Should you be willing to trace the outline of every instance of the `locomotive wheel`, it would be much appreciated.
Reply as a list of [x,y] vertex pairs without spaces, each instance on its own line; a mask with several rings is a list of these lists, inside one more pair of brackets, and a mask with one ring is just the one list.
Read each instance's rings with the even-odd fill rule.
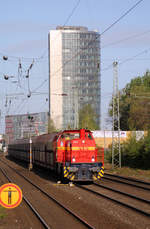
[[60,178],[58,168],[58,164],[56,162],[55,169],[55,173],[54,171],[55,179],[58,180],[60,179],[59,176]]
[[64,171],[63,166],[61,166],[60,175],[60,179],[63,184],[64,182]]

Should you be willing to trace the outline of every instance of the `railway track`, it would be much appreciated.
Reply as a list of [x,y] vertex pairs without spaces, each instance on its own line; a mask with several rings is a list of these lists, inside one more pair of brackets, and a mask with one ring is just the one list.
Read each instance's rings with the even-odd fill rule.
[[[88,192],[90,192],[97,196],[102,197],[113,202],[123,206],[129,209],[131,209],[135,212],[137,212],[147,217],[150,217],[150,201],[149,199],[145,199],[141,197],[125,192],[119,190],[102,184],[95,183],[93,184],[88,186],[88,188],[85,186],[76,184],[77,187],[84,190]],[[147,189],[146,190],[147,192]]]
[[[37,211],[33,206],[29,200],[23,195],[23,201],[28,205],[30,209],[34,214],[40,222],[42,224],[43,228],[47,229],[51,229],[50,228],[47,224],[46,222]],[[4,176],[8,181],[10,183],[14,183],[14,182],[7,174],[0,166],[0,170]]]
[[138,188],[145,190],[150,191],[150,183],[148,182],[142,181],[137,179],[131,178],[127,178],[122,176],[110,174],[109,173],[105,173],[105,176],[103,178],[104,180],[108,180],[114,182],[116,182],[124,184]]
[[[19,166],[9,161],[4,160],[9,164],[14,167],[20,172],[34,181],[34,183],[40,182],[40,186],[49,193],[49,192],[54,194],[54,196],[70,208],[74,210],[78,214],[88,221],[90,224],[95,226],[95,228],[99,228],[100,223],[101,224],[104,218],[104,224],[106,223],[107,227],[105,228],[109,228],[110,221],[115,225],[117,225],[117,220],[123,217],[128,215],[127,221],[130,220],[130,223],[133,222],[134,226],[137,224],[137,218],[139,221],[138,225],[145,229],[144,225],[149,225],[149,214],[143,214],[142,210],[147,213],[149,213],[149,200],[147,203],[147,197],[145,203],[140,200],[133,199],[133,198],[129,200],[129,197],[125,197],[125,195],[117,193],[111,190],[107,190],[107,189],[103,187],[99,187],[96,185],[88,185],[88,189],[90,189],[93,191],[83,190],[87,189],[87,185],[82,185],[81,191],[78,187],[69,188],[69,186],[58,185],[52,181],[49,182],[49,177],[48,173],[45,177],[45,171],[42,175],[43,179],[42,180],[40,175],[43,171],[37,173],[38,175],[35,179],[34,173],[30,172],[25,168]],[[86,211],[84,215],[82,211],[75,210],[77,209],[70,205],[70,201],[71,201],[70,197],[74,199],[73,201],[75,205],[73,206],[78,206],[78,210],[80,205],[82,209],[82,200],[87,197],[90,201],[96,202],[94,208],[87,208],[87,214],[89,210],[91,212],[97,211],[97,206],[101,206],[100,209],[101,214],[97,213],[99,217],[96,224],[94,220],[95,218],[91,218],[86,216]],[[125,184],[119,185],[119,183],[111,182],[108,180],[104,181],[102,178],[101,185],[110,184],[110,188],[113,183],[115,184],[113,189],[116,189],[116,186],[123,187],[123,191],[127,191],[124,188]],[[141,205],[145,204],[145,209],[139,207],[140,211],[133,209],[136,207],[131,205],[133,201],[137,201]],[[67,198],[63,198],[63,194],[69,194],[68,203],[64,200]],[[130,202],[122,201],[123,196]],[[121,224],[120,228],[128,228],[128,226],[124,226]],[[63,202],[58,193],[62,193]],[[57,190],[57,194],[53,193],[54,192],[50,190]],[[41,181],[43,180],[43,184],[47,186],[41,186]],[[102,213],[101,210],[104,206],[104,215],[102,209]],[[113,199],[120,200],[117,202],[113,200]],[[111,213],[114,216],[110,219]],[[126,185],[128,190],[130,185]],[[144,192],[142,188],[139,192]],[[83,205],[86,210],[86,205],[84,205],[84,200]],[[94,192],[100,193],[96,195]],[[149,193],[150,192],[146,190],[145,192]],[[87,191],[90,193],[87,196]],[[107,211],[109,216],[107,218]],[[56,186],[58,188],[52,188]],[[84,224],[82,228],[85,228]],[[132,206],[127,206],[127,204],[130,205]],[[117,188],[117,192],[118,190],[120,188]],[[66,218],[66,222],[67,220],[69,218]],[[133,190],[133,187],[130,188]],[[49,210],[52,211],[52,208]],[[48,182],[46,181],[48,178]],[[78,201],[80,204],[78,205]],[[113,227],[116,228],[116,226]],[[134,188],[137,189],[139,188]],[[39,193],[40,195],[40,190]]]
[[[47,208],[49,209],[49,212],[47,212],[47,215],[50,219],[50,214],[52,213],[51,209],[53,209],[52,206],[52,201],[56,206],[57,204],[56,208],[57,210],[59,206],[59,211],[61,211],[62,212],[58,214],[62,216],[65,213],[64,218],[68,225],[72,228],[86,228],[93,229],[95,228],[91,225],[85,220],[78,215],[70,209],[57,200],[49,194],[46,192],[40,187],[15,169],[9,165],[4,161],[0,159],[0,163],[3,164],[1,167],[2,167],[5,165],[4,167],[6,167],[5,170],[1,168],[1,170],[4,176],[7,177],[7,178],[9,182],[18,184],[20,187],[30,185],[30,190],[32,190],[30,193],[31,196],[31,192],[35,192],[34,193],[38,192],[41,199],[41,194],[42,194],[45,200],[45,203],[43,199],[43,204],[42,204],[41,204],[41,208],[42,208],[42,205],[45,205],[47,206],[49,202],[49,204],[51,207],[51,208]],[[38,218],[42,224],[43,226],[43,228],[51,228],[50,222],[49,222],[48,217],[46,221],[45,219],[46,217],[43,216],[43,211],[41,214],[42,209],[38,209],[40,208],[35,207],[36,204],[35,203],[37,201],[33,201],[34,203],[26,197],[24,194],[23,198],[30,208]],[[9,177],[12,175],[8,175],[8,169],[6,168],[8,168],[15,172],[20,178],[23,178],[23,184],[26,180],[26,184],[22,185],[21,186],[22,183],[21,182],[17,183],[15,178],[15,180]],[[44,207],[44,212],[48,209],[46,209]],[[25,191],[27,195],[27,193],[29,191]],[[7,171],[7,172],[5,171],[6,169]],[[25,189],[26,188],[22,189],[25,190]],[[61,226],[57,227],[60,228],[60,227]],[[33,189],[34,187],[34,191]]]
[[123,195],[127,197],[130,197],[136,200],[138,200],[144,203],[150,204],[150,200],[145,199],[131,194],[121,191],[118,190],[107,186],[105,185],[94,183],[95,186],[108,190],[109,190],[116,193]]
[[119,175],[107,173],[104,174],[107,176],[109,176],[123,179],[124,180],[132,181],[138,183],[148,185],[150,188],[150,182],[148,182],[134,178],[121,176]]

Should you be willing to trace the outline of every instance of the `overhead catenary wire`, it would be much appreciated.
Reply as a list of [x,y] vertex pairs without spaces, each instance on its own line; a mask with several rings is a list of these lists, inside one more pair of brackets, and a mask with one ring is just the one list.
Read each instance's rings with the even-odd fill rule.
[[115,25],[120,21],[128,14],[135,8],[143,1],[145,0],[140,0],[138,1],[130,8],[122,15],[115,21],[109,26],[101,33],[101,36],[111,29],[114,25]]
[[17,62],[19,59],[22,60],[27,61],[25,60],[30,61],[34,59],[35,61],[45,58],[41,56],[42,57],[25,57],[19,56],[7,55],[5,54],[0,52],[0,56],[2,56],[2,57],[6,55],[8,58],[7,62],[8,61],[11,61],[8,59],[12,59],[10,58],[15,59],[16,59]]
[[[95,39],[89,42],[88,45],[83,49],[87,49],[91,43],[92,42],[99,38],[99,37],[103,35],[109,30],[116,24],[121,20],[135,8],[144,0],[140,0],[137,2],[122,15],[118,19],[105,29],[102,33],[97,35]],[[54,74],[54,75],[58,72],[68,63],[74,58],[81,53],[82,53],[82,49],[81,51],[77,53],[71,58],[63,64],[63,66],[58,69]],[[81,0],[79,0],[75,6],[74,7],[71,13],[68,17],[65,23],[63,24],[65,25],[73,14],[78,5],[79,5],[80,1]],[[44,85],[46,81],[47,82],[48,80],[49,79],[45,80],[37,87],[38,89]],[[37,89],[34,89],[34,93],[36,90]],[[36,59],[38,58],[33,58]]]
[[72,16],[79,5],[81,0],[78,0],[76,4],[73,8],[71,12],[67,18],[64,24],[64,27],[66,25]]
[[[38,60],[43,58],[45,54],[45,50],[43,55],[42,53],[42,56],[41,56],[37,58],[33,58],[29,57],[31,58],[25,57],[26,58],[22,57],[9,56],[7,55],[8,58],[7,58],[9,61],[9,58],[15,58],[21,62],[21,58],[22,59],[32,60],[30,59],[35,60],[36,63]],[[71,12],[67,18],[64,24],[64,26],[66,25],[72,16],[79,5],[81,0],[78,0],[75,5],[71,11]],[[29,84],[29,79],[28,82],[28,90],[30,94],[31,92]],[[18,81],[20,84],[20,73],[19,73],[18,74]],[[4,53],[0,53],[1,57],[2,56],[6,55]],[[28,69],[27,73],[29,73],[29,70],[32,68]],[[30,66],[31,68],[32,63]],[[18,69],[18,73],[19,71]],[[45,80],[44,81],[45,83]],[[43,83],[42,84],[43,86]]]
[[[119,63],[117,64],[120,65],[121,65],[129,61],[131,61],[135,59],[137,57],[146,53],[150,51],[150,48],[146,49],[131,57],[127,58],[126,59]],[[38,87],[33,90],[33,92],[35,92],[41,88],[48,80],[49,79],[45,79]],[[102,69],[101,70],[101,71],[105,71],[109,70],[113,68],[112,63],[106,67]],[[53,74],[55,75],[60,69],[59,69]]]
[[110,25],[105,29],[104,30],[102,33],[98,34],[96,38],[94,39],[92,40],[94,41],[89,42],[88,46],[87,46],[88,48],[91,43],[92,42],[93,42],[101,36],[102,36],[107,32],[115,25],[120,21],[126,16],[135,8],[143,1],[145,0],[140,0],[137,2],[123,14],[116,20]]
[[145,54],[150,51],[150,48],[146,49],[141,52],[140,52],[134,56],[130,58],[128,58],[121,62],[120,65],[121,65],[129,61],[130,61],[139,56]]
[[[47,48],[40,57],[26,57],[16,56],[10,55],[6,55],[6,53],[4,53],[0,52],[0,56],[5,57],[9,58],[8,59],[8,61],[10,57],[11,58],[19,60],[19,59],[26,60],[30,61],[34,59],[36,61],[37,61],[44,58],[46,51],[47,53]],[[78,0],[75,5],[74,5],[72,10],[71,11],[71,12],[68,16],[64,24],[62,25],[65,26],[73,15],[75,11],[79,5],[81,0]]]
[[[80,54],[91,45],[92,42],[96,41],[99,37],[103,35],[108,31],[115,25],[120,21],[126,16],[134,9],[143,1],[145,0],[140,0],[138,1],[123,14],[115,21],[102,32],[103,33],[97,34],[96,38],[89,42],[85,48],[79,52],[78,52],[71,58],[64,63],[53,75],[53,76],[57,74],[55,73],[58,73],[62,68],[63,70],[63,67],[76,57],[76,56]],[[48,80],[47,78],[47,80],[42,82],[39,86],[38,89],[44,85]],[[34,89],[34,93],[36,90],[37,89]],[[110,67],[109,65],[109,67],[108,70]]]
[[126,41],[136,38],[143,36],[146,34],[150,33],[150,30],[146,31],[142,33],[140,33],[130,36],[129,36],[123,39],[119,40],[106,44],[104,44],[101,48],[103,49],[113,45],[115,45],[123,42]]
[[[117,64],[120,65],[121,65],[129,61],[133,60],[137,57],[141,55],[145,54],[150,51],[150,48],[146,49],[131,57],[127,58],[121,62]],[[102,69],[101,71],[106,71],[113,68],[112,64],[108,65],[107,67]]]
[[14,111],[17,115],[18,112],[19,114],[20,112],[25,105],[28,101],[28,98],[23,98],[19,104],[15,109]]
[[[102,35],[110,29],[124,17],[133,9],[141,2],[144,0],[140,0],[142,1],[139,1],[133,6],[124,14],[117,20],[113,23],[100,34],[101,35]],[[39,83],[41,84],[32,91],[35,92],[43,86],[43,85],[49,80],[47,79],[45,80],[41,83]],[[73,8],[76,9],[80,1],[79,0],[76,4],[76,6]],[[43,58],[43,54],[42,56],[39,58]],[[34,59],[37,61],[38,61],[35,57]],[[29,58],[31,59],[27,59],[30,60],[34,58]],[[59,68],[59,70],[57,72],[61,70]],[[71,13],[70,15],[72,16]],[[72,11],[73,13],[73,10]],[[69,16],[68,17],[69,19]]]
[[[78,0],[74,7],[73,8],[71,12],[68,16],[64,24],[63,25],[63,26],[67,26],[66,25],[70,19],[73,15],[75,11],[79,5],[81,0]],[[47,49],[46,49],[41,57],[42,57],[47,53]],[[56,35],[55,40],[57,37]],[[48,57],[48,56],[47,55],[47,57]]]

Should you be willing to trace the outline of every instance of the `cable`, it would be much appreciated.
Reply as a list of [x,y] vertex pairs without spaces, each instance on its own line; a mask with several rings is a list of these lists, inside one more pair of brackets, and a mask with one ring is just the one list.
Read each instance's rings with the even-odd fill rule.
[[43,58],[44,57],[19,57],[15,56],[7,55],[3,53],[0,53],[1,56],[7,56],[8,58],[7,62],[8,60],[9,62],[9,58],[13,58],[18,60],[17,61],[20,59],[24,60],[22,59],[26,60],[29,60],[30,61],[34,59],[35,61]]
[[140,0],[135,4],[128,10],[120,17],[114,22],[109,26],[100,34],[97,35],[97,36],[93,41],[89,42],[89,43],[85,49],[87,49],[90,45],[90,44],[96,40],[101,36],[103,35],[115,25],[121,20],[129,13],[135,8],[137,7],[135,6],[137,6],[144,0]]
[[[76,4],[73,8],[70,14],[67,18],[63,26],[65,26],[68,22],[72,16],[76,9],[80,3],[80,0],[78,0]],[[46,49],[43,54],[38,58],[26,58],[24,59],[29,59],[29,60],[33,59],[37,61],[38,59],[42,59],[47,51]],[[39,87],[38,86],[35,90],[34,89],[32,93],[35,92],[37,92],[35,91],[42,87],[45,83],[46,82],[49,80],[47,79],[45,80],[43,80],[45,81],[41,83]],[[29,79],[28,82],[28,88],[29,94],[31,97],[31,92],[29,83]],[[18,60],[18,57],[10,56],[9,57],[17,58]],[[21,59],[23,59],[23,57],[19,57],[19,61]],[[4,56],[4,54],[0,53],[0,55]]]
[[106,47],[114,45],[128,40],[139,37],[140,36],[142,36],[148,33],[150,33],[150,30],[146,31],[142,33],[131,36],[117,41],[107,44],[102,46],[102,48],[106,48]]
[[[18,111],[18,113],[23,113],[21,112],[27,103],[29,102],[28,99],[24,101],[24,107],[21,107]],[[27,111],[27,113],[28,113],[28,112]]]
[[144,0],[140,0],[135,4],[128,10],[120,17],[113,23],[104,30],[101,34],[101,36],[109,30],[116,24],[121,20],[135,8]]
[[[92,43],[96,40],[102,35],[106,32],[116,24],[122,19],[130,12],[138,5],[144,0],[140,0],[135,4],[120,17],[113,23],[108,27],[100,34],[97,35],[96,38],[89,42],[87,46],[84,48],[84,50],[87,49],[90,45]],[[82,53],[83,51],[82,49],[81,51],[77,53],[71,58],[62,65],[54,74],[54,75],[62,69],[63,69],[63,67],[67,64],[78,55]],[[43,85],[47,80],[43,82],[42,82],[41,86],[43,86]],[[110,69],[110,66],[109,67]],[[39,87],[38,88],[39,90]]]
[[[102,33],[97,35],[96,38],[89,42],[87,46],[83,49],[87,49],[90,45],[92,41],[93,44],[93,42],[105,33],[110,29],[122,19],[137,6],[144,0],[140,0],[135,4],[120,17],[113,23],[105,29]],[[71,58],[63,64],[63,66],[58,69],[55,74],[59,71],[68,63],[83,51],[81,49],[81,51],[77,53]],[[80,1],[81,0],[78,0],[77,4],[76,4],[71,13],[68,17],[65,23],[63,24],[65,25],[71,17],[73,14],[78,5],[79,5]],[[39,59],[43,57],[43,55],[39,58],[31,58],[34,59]],[[43,82],[40,84],[43,85],[47,80]],[[30,58],[25,58],[28,59],[32,59]],[[39,87],[38,88],[39,90]]]
[[[14,112],[16,113],[16,110],[18,114],[20,111],[21,109],[22,111],[22,105],[24,108],[26,102],[27,103],[28,102],[28,98],[26,98],[22,99],[22,100],[17,107],[17,109],[16,107]],[[21,108],[20,109],[20,107],[21,107]]]
[[[70,14],[67,18],[64,24],[62,25],[65,26],[66,25],[74,13],[76,9],[80,3],[81,0],[78,0],[76,4],[73,8]],[[47,52],[47,49],[46,49],[43,54],[42,54],[40,58],[43,58]],[[48,57],[48,56],[47,55],[47,57]]]
[[[132,60],[137,57],[146,53],[150,51],[150,48],[147,49],[141,52],[130,58],[125,59],[125,60],[118,64],[121,65],[125,63]],[[112,64],[107,67],[101,70],[102,71],[106,71],[112,68],[113,67]]]
[[111,63],[110,65],[109,65],[105,68],[100,70],[102,71],[106,71],[112,68],[113,67]]
[[[125,60],[118,64],[121,65],[127,62],[132,60],[137,57],[143,54],[148,52],[150,49],[150,48],[147,49],[141,52],[130,58],[125,59]],[[47,79],[43,81],[37,88],[33,90],[33,92],[37,92],[35,91],[39,89],[49,80]],[[110,65],[100,71],[106,71],[112,68],[113,67],[111,63]],[[57,70],[54,74],[54,75],[58,72],[59,72],[62,67],[59,67],[61,68]],[[68,63],[67,61],[65,64],[64,62],[64,65]],[[70,59],[69,61],[71,61]]]
[[49,79],[45,79],[38,87],[34,89],[31,93],[34,93],[35,92],[43,86],[48,80]]
[[147,49],[139,53],[134,56],[123,61],[118,65],[121,65],[137,57],[150,51],[150,48]]
[[76,9],[80,3],[81,0],[78,0],[76,4],[72,10],[70,14],[66,20],[64,24],[65,25],[66,25],[72,16]]
[[[8,60],[10,59],[8,58],[22,59],[31,61],[29,60],[33,59],[32,60],[34,59],[36,61],[40,59],[43,59],[45,55],[46,51],[47,53],[47,48],[40,57],[35,57],[37,58],[33,57],[24,57],[10,56],[3,53],[0,53],[0,55],[4,57],[7,56]],[[80,3],[81,0],[78,0],[76,4],[73,8],[71,12],[67,18],[63,26],[65,26],[68,22],[74,13],[76,9]]]
[[[141,0],[139,1],[135,4],[128,10],[119,18],[113,23],[108,27],[100,34],[97,35],[95,39],[90,42],[89,43],[84,49],[86,49],[90,46],[91,42],[93,42],[101,36],[103,35],[109,30],[122,19],[130,12],[138,5],[144,0]],[[63,64],[64,65],[60,67],[54,74],[54,75],[58,72],[68,63],[83,51],[82,49],[81,51],[77,53],[71,58]],[[73,9],[71,13],[68,17],[65,23],[67,23],[70,18],[73,14],[78,5],[79,5],[80,1],[81,0],[79,0]],[[33,90],[33,92],[37,92],[35,91],[42,87],[45,83],[46,82],[49,80],[47,79],[43,81],[37,88]],[[36,60],[42,58],[43,58],[43,54],[40,58],[33,58]],[[34,59],[32,58],[24,58],[27,59]]]

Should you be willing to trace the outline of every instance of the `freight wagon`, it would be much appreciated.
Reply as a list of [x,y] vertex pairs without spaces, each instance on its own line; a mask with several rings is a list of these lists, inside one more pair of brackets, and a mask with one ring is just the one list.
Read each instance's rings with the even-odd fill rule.
[[[16,141],[8,146],[8,155],[21,160],[29,162],[31,161],[31,155],[32,157],[32,164],[48,168],[54,171],[58,178],[62,180],[65,178],[72,181],[91,181],[99,179],[103,176],[104,172],[104,152],[98,152],[95,141],[92,135],[91,131],[84,129],[78,130],[67,130],[57,133],[46,134],[34,137],[30,139],[21,139]],[[30,151],[32,146],[32,152]]]

